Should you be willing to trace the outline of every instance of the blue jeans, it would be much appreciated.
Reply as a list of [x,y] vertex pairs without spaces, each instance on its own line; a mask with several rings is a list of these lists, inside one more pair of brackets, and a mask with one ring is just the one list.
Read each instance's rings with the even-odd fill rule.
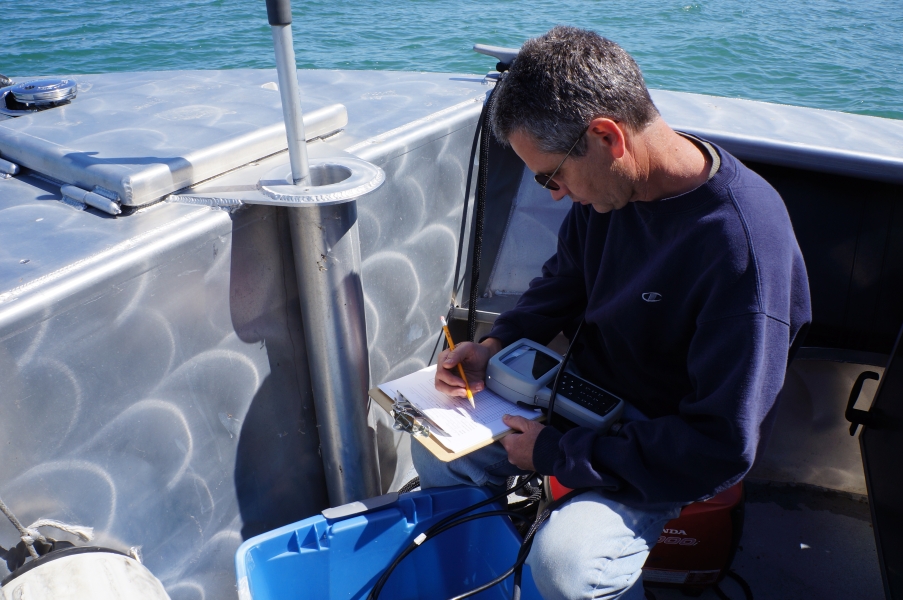
[[[642,566],[666,523],[679,515],[682,505],[655,511],[638,510],[616,502],[595,491],[590,491],[579,495],[559,507],[537,533],[528,561],[537,588],[545,600],[607,599],[638,600],[645,598],[641,582]],[[503,490],[507,477],[526,473],[508,462],[506,450],[496,443],[449,463],[440,462],[421,443],[413,442],[412,457],[423,488],[465,484],[491,487],[499,491]]]

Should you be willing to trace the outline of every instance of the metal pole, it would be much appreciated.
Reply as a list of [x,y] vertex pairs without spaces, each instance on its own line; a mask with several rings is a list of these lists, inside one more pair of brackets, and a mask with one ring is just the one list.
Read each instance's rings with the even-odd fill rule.
[[297,70],[293,46],[291,27],[291,12],[289,0],[267,0],[268,16],[272,31],[279,88],[285,124],[293,183],[297,186],[309,178],[308,158],[300,102],[300,93],[297,78]]
[[[361,274],[361,263],[356,204],[353,199],[342,203],[288,208],[293,250],[311,379],[330,504],[334,506],[379,495],[380,487],[375,449],[367,424],[367,403],[369,380],[369,367]],[[296,188],[300,184],[311,186],[308,158],[303,126],[291,30],[290,0],[267,0],[268,19],[272,29],[280,91],[287,136],[293,186],[299,194],[312,192],[310,187]],[[316,186],[324,186],[335,182],[321,181]]]
[[288,209],[293,248],[315,405],[330,502],[334,506],[379,495],[380,487],[375,449],[367,425],[367,406],[369,371],[356,202]]

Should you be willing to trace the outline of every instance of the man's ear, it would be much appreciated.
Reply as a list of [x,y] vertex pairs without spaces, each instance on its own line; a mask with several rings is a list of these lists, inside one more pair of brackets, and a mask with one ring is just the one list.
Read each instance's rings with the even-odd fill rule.
[[606,117],[597,117],[590,122],[586,135],[595,140],[610,154],[613,159],[619,159],[623,157],[626,151],[626,146],[625,131],[621,124],[614,120]]

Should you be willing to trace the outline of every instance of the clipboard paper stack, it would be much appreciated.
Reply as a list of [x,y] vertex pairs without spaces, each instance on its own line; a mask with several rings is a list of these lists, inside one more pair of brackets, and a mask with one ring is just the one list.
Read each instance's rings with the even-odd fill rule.
[[528,419],[537,420],[543,418],[541,413],[521,408],[487,389],[474,395],[476,407],[471,407],[468,399],[449,396],[436,390],[433,384],[437,368],[433,365],[399,379],[381,384],[369,392],[370,397],[395,418],[395,427],[410,433],[439,459],[447,462],[490,444],[512,431],[502,421],[502,416],[506,414],[522,416]]

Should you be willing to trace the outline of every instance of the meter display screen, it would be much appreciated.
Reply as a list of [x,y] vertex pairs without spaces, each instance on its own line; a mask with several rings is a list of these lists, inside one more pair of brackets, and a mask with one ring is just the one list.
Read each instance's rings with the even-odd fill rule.
[[523,345],[512,351],[501,360],[501,362],[520,374],[527,376],[531,376],[534,380],[538,380],[552,369],[559,365],[559,361],[554,358],[536,350],[529,346]]

